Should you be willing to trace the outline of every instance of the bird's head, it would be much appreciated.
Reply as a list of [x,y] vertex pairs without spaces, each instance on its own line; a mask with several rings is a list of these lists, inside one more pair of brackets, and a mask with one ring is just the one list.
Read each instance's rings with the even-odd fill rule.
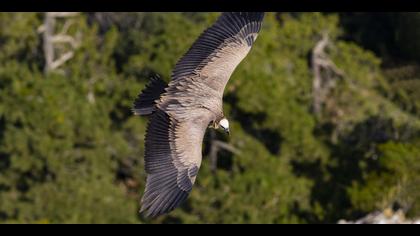
[[219,122],[218,126],[219,124],[219,128],[220,127],[228,134],[230,134],[229,123],[229,122],[226,118],[222,118]]

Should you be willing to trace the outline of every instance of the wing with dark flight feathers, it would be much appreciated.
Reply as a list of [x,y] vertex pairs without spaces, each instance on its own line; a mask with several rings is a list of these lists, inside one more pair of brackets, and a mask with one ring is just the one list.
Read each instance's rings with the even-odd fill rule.
[[171,117],[163,111],[158,109],[152,116],[149,125],[147,129],[145,145],[145,168],[148,175],[146,187],[142,200],[142,207],[141,211],[147,211],[146,215],[153,217],[171,211],[185,200],[190,192],[201,164],[202,150],[202,144],[205,131],[209,123],[205,109],[201,110],[201,118],[197,117],[195,121],[179,121]]
[[[224,88],[235,68],[248,53],[256,38],[261,28],[264,13],[242,12],[233,12],[222,14],[212,26],[202,33],[186,54],[182,57],[173,70],[172,79],[160,98],[159,104],[152,109],[149,105],[139,106],[139,113],[153,113],[147,129],[145,145],[145,163],[147,175],[146,189],[142,199],[142,212],[146,212],[146,215],[154,217],[170,211],[177,207],[188,197],[196,178],[201,163],[203,138],[210,121],[214,120],[216,114],[221,111],[221,100]],[[148,101],[155,101],[152,95]]]
[[178,81],[190,81],[192,77],[200,77],[202,82],[206,83],[209,87],[215,89],[222,95],[225,87],[231,75],[237,66],[249,52],[260,31],[264,16],[264,12],[228,12],[222,14],[215,23],[201,34],[188,51],[177,63],[172,73],[172,84],[176,85]]

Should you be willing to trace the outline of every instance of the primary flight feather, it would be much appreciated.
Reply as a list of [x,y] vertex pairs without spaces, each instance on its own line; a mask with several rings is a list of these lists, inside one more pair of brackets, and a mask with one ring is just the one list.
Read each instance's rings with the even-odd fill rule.
[[256,12],[231,12],[222,14],[215,23],[201,34],[188,51],[177,63],[171,75],[171,80],[168,85],[158,77],[152,78],[150,83],[135,100],[133,111],[135,115],[150,115],[150,120],[146,131],[145,148],[145,168],[147,175],[147,182],[142,201],[141,211],[145,212],[147,216],[154,217],[171,211],[185,201],[191,190],[199,170],[202,158],[202,144],[205,132],[208,127],[216,129],[220,127],[229,133],[229,123],[223,113],[223,93],[230,76],[238,65],[249,52],[260,31],[264,13]]

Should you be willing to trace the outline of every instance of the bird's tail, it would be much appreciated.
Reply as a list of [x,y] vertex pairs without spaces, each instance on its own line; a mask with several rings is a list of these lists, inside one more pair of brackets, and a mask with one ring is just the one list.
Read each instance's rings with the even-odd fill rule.
[[155,101],[160,98],[160,95],[164,92],[166,87],[167,87],[167,83],[160,78],[160,77],[156,75],[156,76],[152,77],[151,80],[144,90],[142,90],[142,91],[135,100],[133,105],[133,109],[132,110],[135,115],[149,115],[153,113],[156,109],[156,103]]

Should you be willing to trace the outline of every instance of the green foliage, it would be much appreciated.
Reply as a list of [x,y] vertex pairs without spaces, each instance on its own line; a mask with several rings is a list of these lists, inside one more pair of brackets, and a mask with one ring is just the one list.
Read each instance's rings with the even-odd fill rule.
[[371,211],[378,208],[382,209],[393,204],[398,204],[403,209],[413,216],[417,215],[420,209],[418,205],[420,198],[420,177],[418,174],[420,171],[420,165],[418,161],[420,157],[420,153],[419,142],[405,143],[388,142],[379,146],[379,154],[378,158],[379,164],[382,170],[369,173],[364,177],[365,184],[362,186],[355,184],[350,190],[355,207],[365,211]]
[[392,68],[385,70],[385,74],[389,83],[389,87],[385,89],[385,94],[393,101],[397,104],[404,110],[420,118],[420,96],[418,92],[420,88],[420,67],[416,64],[413,65],[405,65]]
[[[108,32],[100,48],[96,43],[96,29],[85,24],[85,20],[81,17],[79,26],[85,39],[66,72],[67,76],[56,74],[45,76],[37,69],[31,69],[27,64],[17,61],[7,61],[0,69],[2,89],[1,96],[1,115],[2,124],[0,149],[2,168],[2,174],[0,180],[1,215],[9,222],[65,222],[69,223],[82,222],[137,222],[138,218],[135,213],[137,196],[129,197],[126,189],[117,177],[117,170],[122,163],[141,153],[128,144],[123,135],[129,134],[124,127],[114,127],[115,120],[127,119],[121,114],[120,105],[129,106],[131,99],[142,86],[132,86],[137,81],[117,78],[110,55],[115,47],[115,31]],[[91,92],[95,94],[95,100],[89,100],[87,95]],[[107,214],[110,210],[114,214]]]
[[[382,59],[364,48],[360,41],[345,41],[351,31],[342,25],[343,15],[314,13],[267,13],[260,36],[251,51],[234,73],[225,91],[225,113],[231,121],[232,137],[216,136],[237,149],[238,153],[219,151],[216,171],[212,172],[208,154],[209,136],[205,138],[204,159],[196,184],[187,202],[168,215],[151,220],[138,215],[139,202],[145,181],[143,157],[144,136],[147,119],[133,116],[130,111],[133,100],[152,74],[158,73],[167,81],[176,62],[187,50],[199,34],[217,18],[218,13],[95,13],[76,16],[68,33],[81,35],[81,43],[74,56],[56,71],[44,75],[43,39],[38,30],[43,21],[42,13],[1,13],[0,21],[0,222],[21,223],[272,223],[336,222],[340,218],[354,218],[373,210],[397,204],[414,216],[420,215],[419,167],[419,100],[416,91],[418,72],[414,71],[405,76],[402,70],[384,70],[381,66]],[[321,120],[311,113],[313,76],[308,59],[312,50],[324,33],[328,33],[331,43],[327,51],[330,58],[345,75],[329,93]]]

